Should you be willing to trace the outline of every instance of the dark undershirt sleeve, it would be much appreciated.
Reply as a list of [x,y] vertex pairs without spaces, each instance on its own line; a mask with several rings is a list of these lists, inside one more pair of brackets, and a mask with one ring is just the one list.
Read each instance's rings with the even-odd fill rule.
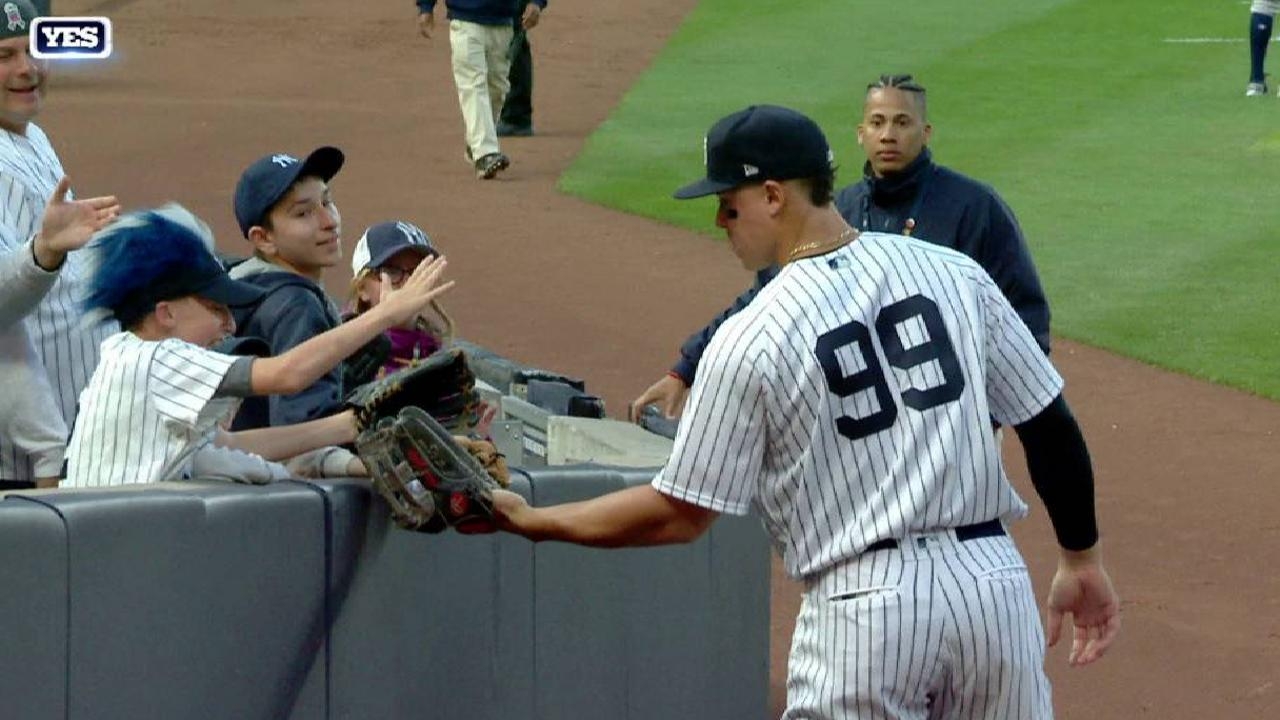
[[1015,429],[1023,446],[1031,479],[1046,508],[1060,546],[1068,550],[1085,550],[1097,543],[1098,535],[1095,510],[1093,473],[1087,447],[1079,427],[1063,396],[1059,395],[1045,410]]
[[214,394],[215,397],[237,397],[242,398],[251,396],[251,369],[254,357],[245,356],[237,359],[224,376]]

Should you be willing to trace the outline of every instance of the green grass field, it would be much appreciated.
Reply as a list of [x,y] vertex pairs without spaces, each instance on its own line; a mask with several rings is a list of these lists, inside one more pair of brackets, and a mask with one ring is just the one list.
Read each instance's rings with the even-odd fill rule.
[[[935,159],[994,185],[1014,208],[1029,240],[1053,307],[1055,334],[1280,400],[1280,293],[1276,289],[1276,239],[1280,216],[1273,194],[1280,186],[1280,98],[1243,98],[1248,67],[1247,6],[1230,0],[1079,0],[990,0],[965,6],[943,1],[817,0],[765,3],[755,0],[702,0],[649,70],[592,137],[561,183],[562,190],[608,206],[713,233],[713,200],[681,202],[668,199],[672,188],[701,174],[702,136],[716,118],[754,102],[789,105],[810,114],[825,127],[841,165],[840,185],[857,180],[863,160],[853,137],[865,84],[881,72],[913,72],[929,89]],[[1165,38],[1225,38],[1238,42],[1170,43]],[[1280,49],[1273,45],[1270,66],[1280,68]]]

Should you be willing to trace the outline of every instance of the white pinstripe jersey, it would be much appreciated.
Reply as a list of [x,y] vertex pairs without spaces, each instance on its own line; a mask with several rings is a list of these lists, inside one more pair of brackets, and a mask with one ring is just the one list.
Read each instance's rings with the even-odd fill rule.
[[652,483],[661,492],[716,511],[738,514],[757,508],[792,577],[809,578],[851,559],[877,540],[1026,514],[1026,506],[1006,480],[989,417],[1011,425],[1033,418],[1061,392],[1062,381],[1014,310],[981,266],[958,252],[902,236],[865,232],[853,243],[827,254],[790,263],[748,306],[721,326],[705,352],[669,461]]
[[230,418],[239,405],[239,399],[213,395],[237,357],[207,350],[181,340],[146,341],[129,332],[119,332],[102,343],[102,360],[81,397],[81,412],[68,449],[68,475],[62,487],[91,487],[181,479],[189,470],[191,453],[207,444],[221,422]]
[[[4,345],[6,362],[0,364],[0,386],[21,384],[33,388],[49,388],[28,404],[43,413],[60,413],[59,421],[69,427],[73,423],[77,399],[97,364],[99,343],[118,329],[114,322],[87,327],[82,324],[80,304],[89,278],[88,257],[79,251],[70,253],[51,288],[22,322],[0,328],[0,345]],[[0,129],[0,276],[13,277],[21,265],[33,263],[27,243],[38,230],[47,201],[63,174],[63,167],[43,131],[34,124],[27,125],[26,136]],[[0,435],[0,479],[29,480],[34,477],[33,459],[28,447],[19,447],[11,435]],[[43,366],[34,366],[15,350],[30,343]],[[20,301],[3,295],[5,303]]]

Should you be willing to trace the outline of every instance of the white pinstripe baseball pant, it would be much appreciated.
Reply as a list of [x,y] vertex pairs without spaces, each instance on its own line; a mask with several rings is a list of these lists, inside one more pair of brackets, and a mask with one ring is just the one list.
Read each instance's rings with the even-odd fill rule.
[[988,720],[1036,720],[1053,718],[1049,683],[1043,671],[1044,636],[1027,569],[1011,538],[1001,536],[958,541],[952,531],[910,537],[897,548],[868,552],[810,584],[806,591],[793,639],[788,677],[788,705],[782,720],[830,720],[978,718]]

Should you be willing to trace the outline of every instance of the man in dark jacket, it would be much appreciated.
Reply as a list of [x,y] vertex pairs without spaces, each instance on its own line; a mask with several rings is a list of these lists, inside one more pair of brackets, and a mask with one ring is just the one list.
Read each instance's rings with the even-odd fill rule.
[[[325,270],[342,262],[341,217],[332,199],[328,183],[342,167],[345,155],[335,147],[320,147],[302,159],[283,153],[265,155],[244,171],[236,187],[234,204],[238,225],[255,250],[253,256],[231,268],[231,277],[260,286],[267,292],[258,304],[235,310],[236,336],[264,340],[270,355],[277,355],[341,324],[338,310],[319,285]],[[232,424],[233,430],[293,424],[325,416],[337,410],[343,396],[341,366],[296,395],[247,398]]]
[[533,109],[532,105],[533,63],[528,32],[539,23],[543,6],[526,0],[520,0],[518,12],[513,24],[513,36],[509,46],[510,68],[508,76],[510,88],[503,104],[496,130],[498,137],[524,137],[533,135]]
[[[1047,354],[1050,340],[1048,303],[1014,214],[991,187],[934,163],[927,146],[933,128],[927,121],[926,91],[908,75],[884,75],[868,86],[862,122],[857,127],[858,141],[867,158],[862,181],[838,191],[835,206],[848,223],[859,230],[909,235],[965,253],[982,265],[996,282]],[[704,348],[723,321],[746,306],[778,272],[775,266],[758,272],[756,282],[710,324],[687,339],[673,368],[631,403],[630,414],[635,421],[645,406],[655,402],[667,417],[678,418]]]

